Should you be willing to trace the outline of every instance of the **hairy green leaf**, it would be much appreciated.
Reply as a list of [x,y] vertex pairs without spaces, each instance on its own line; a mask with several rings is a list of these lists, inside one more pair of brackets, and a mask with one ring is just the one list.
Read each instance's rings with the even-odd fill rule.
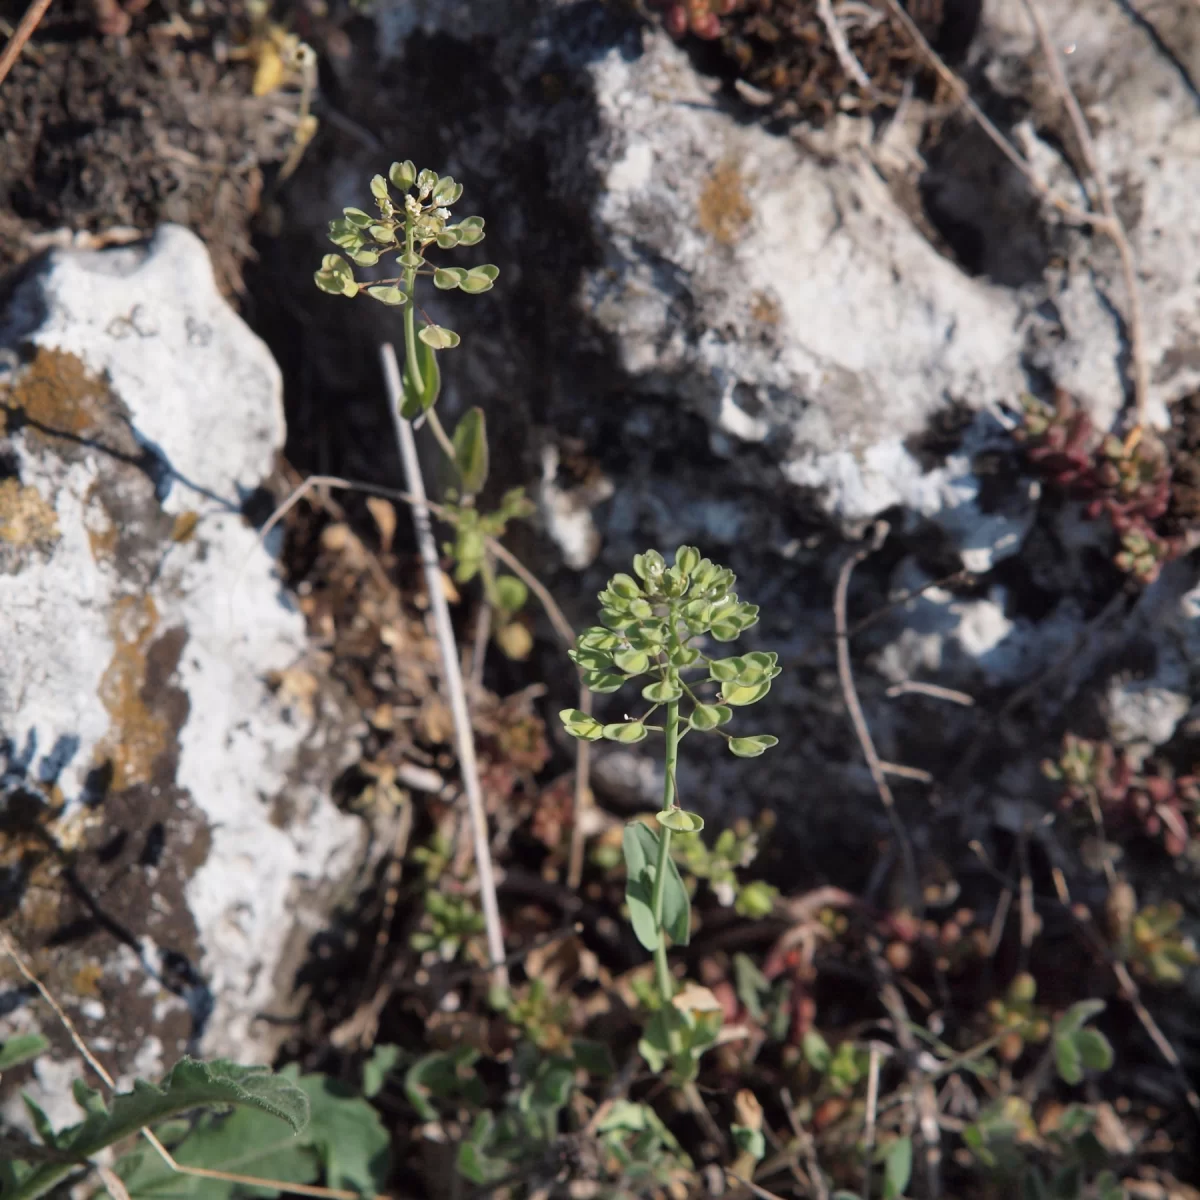
[[[136,1080],[133,1090],[112,1097],[111,1107],[94,1093],[86,1093],[84,1106],[88,1116],[79,1124],[58,1132],[53,1140],[56,1148],[86,1158],[138,1131],[142,1127],[190,1109],[210,1105],[248,1106],[287,1123],[295,1133],[305,1126],[310,1112],[307,1097],[291,1082],[260,1067],[248,1067],[221,1060],[205,1063],[183,1058],[159,1085]],[[71,1168],[47,1163],[26,1176],[13,1200],[31,1200],[46,1193],[68,1173]]]

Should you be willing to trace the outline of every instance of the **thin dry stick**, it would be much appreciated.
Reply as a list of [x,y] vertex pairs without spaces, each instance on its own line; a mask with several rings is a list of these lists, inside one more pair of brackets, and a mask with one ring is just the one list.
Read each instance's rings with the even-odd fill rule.
[[[577,739],[574,803],[568,870],[568,884],[578,888],[582,877],[585,822],[584,815],[594,803],[590,786],[590,744],[584,739]],[[575,645],[574,630],[551,594],[532,572],[497,539],[485,535],[486,549],[521,579],[538,600],[559,637],[568,649]],[[302,481],[262,526],[258,540],[260,545],[280,521],[309,491],[321,486],[333,486],[374,494],[413,506],[417,498],[408,492],[329,475],[314,475]],[[578,708],[591,716],[593,702],[592,693],[581,684]],[[424,506],[444,520],[451,520],[450,513],[443,507],[426,499]],[[230,603],[232,612],[233,596],[231,591]]]
[[49,8],[51,0],[33,0],[0,56],[0,82],[1,84],[16,62],[22,50]]
[[927,1194],[931,1200],[938,1200],[941,1195],[941,1138],[937,1097],[933,1082],[922,1070],[919,1061],[919,1046],[911,1028],[908,1013],[901,994],[889,976],[889,969],[884,961],[873,955],[875,970],[881,981],[880,998],[890,1017],[896,1039],[907,1060],[911,1088],[914,1095],[917,1113],[917,1131],[923,1152],[922,1159]]
[[504,992],[509,988],[501,921],[490,851],[487,818],[480,784],[472,729],[447,600],[441,584],[441,570],[418,456],[410,423],[399,414],[403,395],[399,366],[391,343],[382,343],[380,350],[390,409],[408,485],[414,501],[410,504],[442,661],[444,681],[455,729],[456,750],[468,803],[493,984]]
[[[590,786],[590,744],[584,739],[577,739],[574,808],[568,870],[568,884],[578,888],[582,875],[585,822],[584,815],[594,802]],[[548,590],[524,564],[495,538],[485,536],[485,548],[524,582],[530,591],[538,600],[559,637],[568,649],[575,645],[575,634],[561,609]],[[303,480],[271,515],[260,531],[258,540],[261,544],[280,521],[309,491],[321,486],[335,486],[377,495],[413,506],[417,502],[415,496],[403,491],[329,475],[316,475]],[[581,684],[578,708],[591,716],[593,700],[591,692]],[[450,515],[444,507],[426,499],[425,507],[443,519],[450,520]]]
[[851,51],[845,35],[833,11],[831,0],[817,0],[817,13],[824,25],[831,44],[844,73],[852,79],[869,96],[875,96],[877,92],[870,79]]
[[789,1123],[796,1138],[816,1194],[816,1200],[829,1200],[829,1192],[817,1158],[813,1137],[800,1123],[796,1116],[794,1100],[789,1090],[784,1088],[781,1093]]
[[885,694],[890,698],[912,694],[919,694],[967,707],[975,705],[974,698],[965,692],[930,683],[907,680],[888,688]]
[[1107,222],[1103,228],[1118,249],[1127,295],[1129,336],[1137,428],[1145,424],[1148,399],[1148,373],[1140,292],[1132,249],[1112,198],[1111,191],[1101,170],[1088,124],[1067,77],[1059,54],[1040,11],[1033,0],[1022,0],[1032,21],[1053,82],[1065,107],[1078,141],[1084,161],[1094,183],[1100,208]]
[[[139,1131],[172,1170],[181,1174],[233,1183],[260,1187],[264,1186],[326,1200],[362,1200],[362,1194],[346,1190],[299,1184],[179,1164],[155,1134],[146,1126]],[[35,988],[63,1026],[76,1049],[110,1091],[116,1093],[116,1082],[81,1037],[70,1019],[55,998],[28,966],[5,933],[0,930],[0,948],[15,965],[24,978]],[[384,1194],[372,1197],[371,1200],[393,1200]]]
[[871,1190],[871,1165],[875,1145],[880,1066],[881,1057],[878,1042],[872,1041],[869,1048],[869,1055],[864,1138],[864,1177],[861,1194],[863,1200],[870,1200]]
[[902,764],[897,764],[881,760],[880,765],[885,774],[908,779],[925,784],[930,784],[934,782],[934,776],[926,770]]
[[848,557],[840,569],[835,590],[834,613],[838,674],[846,707],[869,770],[897,841],[904,863],[910,903],[916,908],[921,903],[912,845],[895,807],[895,801],[860,704],[853,679],[847,623],[847,597],[850,578],[856,566],[881,546],[889,530],[888,523],[881,521],[876,523],[870,540]]
[[1069,220],[1095,228],[1109,236],[1117,247],[1129,301],[1128,323],[1135,403],[1136,429],[1144,423],[1148,396],[1148,382],[1141,301],[1132,251],[1126,233],[1112,202],[1110,193],[1099,171],[1090,131],[1067,80],[1059,57],[1040,14],[1029,0],[1023,0],[1034,23],[1040,45],[1081,147],[1087,168],[1092,174],[1102,212],[1096,213],[1072,206],[1052,191],[1028,162],[971,98],[967,85],[935,51],[897,0],[885,0],[890,10],[929,63],[985,133],[1027,180],[1038,194]]

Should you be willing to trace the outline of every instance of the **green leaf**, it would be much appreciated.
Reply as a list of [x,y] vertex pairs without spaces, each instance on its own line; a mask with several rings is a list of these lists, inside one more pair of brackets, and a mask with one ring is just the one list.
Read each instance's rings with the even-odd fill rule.
[[396,241],[396,230],[390,225],[373,224],[369,227],[368,231],[371,236],[377,243],[387,246]]
[[693,711],[690,717],[690,725],[698,731],[704,732],[716,728],[721,722],[721,715],[718,706],[699,704]]
[[753,735],[739,738],[731,738],[729,742],[729,748],[734,755],[744,758],[756,758],[778,743],[778,739],[770,735]]
[[465,1045],[460,1045],[449,1051],[429,1053],[416,1061],[405,1074],[405,1091],[410,1103],[422,1121],[431,1121],[437,1118],[437,1111],[430,1102],[431,1098],[447,1101],[461,1097],[474,1106],[482,1105],[486,1094],[482,1084],[474,1070],[474,1064],[480,1056],[479,1051]]
[[376,1044],[370,1057],[364,1065],[362,1092],[366,1098],[371,1099],[381,1091],[388,1075],[398,1066],[402,1053],[400,1047],[392,1044],[383,1043]]
[[629,907],[631,924],[640,943],[648,951],[653,952],[659,944],[660,936],[653,914],[652,899],[654,868],[658,853],[658,835],[641,821],[634,821],[626,824],[623,834],[622,844],[626,868],[626,900]]
[[1083,1078],[1082,1059],[1072,1034],[1061,1034],[1054,1037],[1054,1051],[1056,1067],[1060,1078],[1066,1083],[1073,1086],[1079,1084]]
[[528,587],[522,580],[512,575],[500,575],[495,579],[496,593],[496,600],[499,608],[507,614],[512,614],[521,610],[527,602],[528,596]]
[[647,728],[640,722],[631,720],[631,722],[608,724],[603,727],[603,735],[605,739],[614,741],[623,744],[632,744],[644,740],[647,735]]
[[746,659],[741,657],[726,658],[709,662],[710,680],[723,683],[735,681],[746,667]]
[[490,264],[473,268],[468,272],[463,282],[459,285],[463,291],[472,294],[480,294],[491,289],[498,274],[498,268]]
[[406,304],[408,297],[404,290],[392,285],[375,285],[366,288],[367,294],[378,301],[387,305],[396,306]]
[[425,326],[419,331],[418,336],[422,341],[436,350],[453,348],[459,345],[461,339],[457,333],[444,327],[431,324]]
[[559,716],[567,733],[574,737],[590,741],[600,740],[604,735],[604,727],[599,721],[577,709],[568,708],[560,711]]
[[[303,1128],[309,1118],[308,1098],[294,1084],[264,1068],[242,1066],[222,1060],[205,1063],[185,1058],[178,1063],[159,1086],[137,1080],[132,1091],[115,1094],[109,1106],[87,1094],[85,1108],[89,1115],[82,1123],[56,1133],[55,1146],[85,1159],[137,1132],[140,1128],[190,1109],[210,1105],[250,1106],[284,1122],[295,1132]],[[35,1169],[23,1181],[14,1200],[28,1200],[45,1194],[72,1170],[70,1166],[46,1164]]]
[[459,244],[461,236],[457,228],[452,226],[447,226],[436,236],[436,244],[441,249],[453,249]]
[[770,688],[771,680],[764,680],[757,684],[751,685],[727,684],[723,685],[721,693],[721,699],[726,705],[735,706],[747,706],[755,703],[766,695]]
[[468,247],[476,244],[483,239],[485,235],[483,231],[485,222],[481,217],[471,216],[463,219],[455,225],[448,227],[457,233],[460,244]]
[[365,248],[357,250],[348,250],[349,255],[356,265],[367,267],[376,265],[379,261],[380,255],[377,250],[369,248]]
[[[204,1114],[181,1142],[172,1146],[172,1154],[181,1165],[219,1170],[287,1183],[316,1184],[320,1175],[320,1158],[304,1134],[297,1135],[266,1114],[244,1107],[227,1116]],[[279,1197],[279,1188],[252,1188],[227,1182],[183,1175],[172,1170],[155,1151],[139,1149],[119,1159],[114,1168],[132,1200],[229,1200],[233,1197]]]
[[675,832],[692,834],[701,832],[704,827],[704,821],[699,815],[682,809],[674,808],[662,811],[656,814],[656,819],[660,825]]
[[343,209],[343,213],[347,222],[357,228],[366,228],[372,225],[376,219],[359,208],[348,207]]
[[612,656],[612,660],[621,671],[630,676],[634,676],[642,674],[648,670],[650,663],[649,655],[645,651],[631,649],[618,652]]
[[399,264],[409,270],[416,270],[425,265],[425,259],[419,252],[406,250],[397,256],[397,260]]
[[403,192],[409,190],[415,182],[417,173],[414,163],[409,159],[402,162],[396,162],[392,164],[389,173],[389,178],[392,184],[399,190]]
[[887,1151],[884,1163],[883,1197],[887,1200],[900,1200],[911,1178],[913,1150],[911,1138],[901,1137],[891,1144]]
[[0,1071],[6,1070],[33,1059],[45,1051],[49,1045],[48,1039],[39,1034],[28,1034],[10,1037],[0,1045]]
[[489,468],[485,415],[481,408],[473,407],[466,412],[457,425],[452,439],[455,452],[455,464],[459,473],[464,494],[473,495],[481,491],[487,479]]
[[620,689],[626,682],[626,678],[620,675],[610,674],[600,671],[589,671],[584,673],[583,681],[590,691],[602,694],[612,693]]
[[806,1062],[816,1071],[823,1074],[828,1071],[833,1059],[833,1054],[826,1039],[815,1029],[810,1029],[804,1033],[802,1041],[802,1052]]
[[453,203],[462,194],[462,185],[456,183],[450,175],[439,178],[433,188],[431,199],[437,206],[446,206]]
[[1055,1025],[1055,1032],[1065,1034],[1074,1033],[1083,1027],[1089,1020],[1103,1012],[1106,1002],[1095,999],[1086,999],[1073,1004],[1057,1021]]
[[613,659],[611,654],[603,651],[589,648],[580,641],[579,648],[569,651],[568,656],[583,670],[594,672],[607,672],[613,665]]
[[377,199],[385,199],[389,196],[387,180],[381,175],[376,174],[372,179],[370,183],[370,189],[373,196]]
[[421,388],[415,386],[409,372],[406,354],[403,378],[404,398],[400,414],[407,420],[413,420],[433,406],[439,396],[441,383],[440,370],[435,350],[419,340],[415,350],[421,375]]
[[485,1110],[476,1115],[469,1136],[460,1144],[456,1162],[457,1171],[470,1182],[482,1186],[498,1181],[511,1171],[511,1165],[504,1159],[487,1153],[495,1133],[495,1116],[489,1111]]
[[1112,1067],[1114,1060],[1114,1053],[1110,1043],[1103,1033],[1096,1029],[1085,1028],[1073,1035],[1075,1046],[1083,1066],[1088,1070],[1105,1071]]
[[676,681],[666,679],[646,686],[642,690],[642,696],[647,700],[654,703],[666,703],[678,700],[682,695],[682,686]]
[[694,547],[685,545],[679,547],[675,553],[674,560],[675,566],[688,576],[698,567],[701,561],[700,551]]
[[442,290],[451,290],[460,286],[467,277],[467,270],[457,267],[435,269],[433,278],[434,286]]
[[314,1074],[300,1077],[298,1082],[310,1101],[311,1120],[305,1136],[317,1152],[324,1169],[326,1185],[332,1188],[353,1190],[367,1194],[379,1193],[385,1187],[390,1170],[389,1152],[390,1138],[377,1110],[366,1100],[342,1083],[322,1074]]
[[738,1149],[747,1153],[756,1161],[761,1160],[765,1154],[766,1142],[762,1130],[735,1124],[730,1129],[734,1142]]

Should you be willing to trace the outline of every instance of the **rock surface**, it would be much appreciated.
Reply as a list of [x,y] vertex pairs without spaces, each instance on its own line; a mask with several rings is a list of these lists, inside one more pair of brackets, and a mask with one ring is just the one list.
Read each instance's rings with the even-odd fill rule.
[[[1159,745],[1176,735],[1200,683],[1200,663],[1188,653],[1194,563],[1179,561],[1138,602],[1113,569],[1109,530],[1039,487],[1012,439],[1021,392],[1067,387],[1105,431],[1129,411],[1127,300],[1117,252],[1107,238],[1064,223],[974,128],[916,101],[879,127],[841,115],[823,129],[774,127],[654,24],[639,23],[619,5],[563,0],[494,5],[478,22],[452,0],[378,7],[381,53],[404,59],[405,69],[356,82],[343,71],[347,109],[386,142],[465,181],[467,205],[489,222],[483,252],[502,269],[496,289],[476,304],[432,296],[433,313],[464,333],[444,372],[447,415],[480,401],[505,449],[506,484],[540,480],[542,531],[554,545],[540,563],[576,624],[588,622],[602,581],[646,547],[694,543],[737,570],[745,596],[763,607],[757,641],[780,651],[789,668],[755,715],[783,744],[752,769],[694,748],[691,787],[723,815],[763,802],[793,817],[819,847],[888,831],[847,722],[833,656],[831,594],[849,543],[880,515],[892,525],[887,545],[858,569],[851,592],[851,619],[909,597],[855,639],[858,686],[883,757],[927,769],[951,791],[934,798],[986,817],[990,807],[965,793],[1027,795],[1039,785],[1038,762],[1068,727]],[[1192,268],[1200,218],[1188,201],[1200,185],[1194,5],[1174,0],[1148,20],[1099,0],[1046,0],[1041,5],[1079,93],[1140,270],[1153,425],[1200,384],[1200,288]],[[1083,204],[1078,151],[1018,0],[988,0],[962,70],[1049,187],[1071,204]],[[315,263],[331,206],[361,203],[381,157],[369,147],[349,146],[300,180],[290,197],[289,228],[312,230],[312,243],[288,251]],[[338,367],[306,362],[333,389],[378,388],[370,376],[340,382],[348,341],[395,335],[385,314],[334,315]],[[886,697],[885,687],[919,681],[964,688],[979,704],[974,711],[919,696]],[[350,474],[369,472],[371,438],[347,438]],[[930,790],[902,784],[902,800],[926,817]],[[874,816],[848,829],[842,797]],[[448,70],[462,83],[451,97],[439,85]],[[438,125],[404,115],[437,109]],[[1032,700],[996,715],[1026,688]]]
[[[327,699],[306,708],[288,689],[289,674],[304,667],[304,620],[288,600],[243,508],[272,470],[284,433],[279,372],[269,352],[219,296],[203,244],[182,228],[166,226],[146,245],[93,253],[56,252],[17,287],[0,322],[7,371],[0,385],[0,661],[0,896],[6,925],[111,1069],[153,1078],[185,1051],[253,1061],[271,1057],[273,1040],[258,1017],[287,1003],[292,970],[360,853],[360,822],[338,812],[327,791],[348,750],[345,719]],[[33,1021],[57,1040],[62,1036],[34,1005],[19,1007],[11,964],[0,964],[5,998],[0,1037]],[[36,1069],[53,1117],[76,1119],[63,1081],[72,1070],[43,1056]]]

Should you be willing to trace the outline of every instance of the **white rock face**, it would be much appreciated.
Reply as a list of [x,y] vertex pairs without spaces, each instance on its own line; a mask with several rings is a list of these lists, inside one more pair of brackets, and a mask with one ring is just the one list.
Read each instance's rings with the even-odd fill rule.
[[[111,1038],[121,1070],[144,1045],[157,1044],[167,1067],[182,1049],[252,1061],[272,1053],[257,1015],[276,1006],[298,948],[357,859],[361,824],[337,811],[326,791],[348,748],[343,725],[331,711],[287,711],[269,687],[269,675],[300,665],[306,650],[304,620],[283,595],[272,561],[239,509],[269,473],[284,436],[280,374],[267,349],[218,295],[203,243],[182,228],[164,227],[147,246],[91,253],[58,252],[18,290],[0,327],[0,343],[24,358],[0,385],[6,478],[0,481],[0,747],[7,746],[0,814],[21,794],[45,804],[43,824],[63,848],[82,847],[110,834],[147,845],[112,885],[85,854],[79,872],[126,936],[100,935],[61,951],[66,975],[89,963],[95,997],[79,1010],[86,1033]],[[33,951],[69,911],[34,918],[28,888],[15,917],[17,933]],[[54,890],[57,869],[51,861],[32,886]],[[174,1027],[155,1026],[174,1010]]]
[[[983,568],[1018,547],[1024,518],[983,518],[976,506],[978,487],[969,470],[969,446],[939,469],[926,471],[905,446],[951,401],[985,412],[1021,392],[1022,311],[1014,292],[970,278],[935,250],[894,199],[864,150],[844,142],[836,161],[821,159],[797,142],[736,121],[714,104],[683,52],[663,34],[651,34],[637,59],[612,51],[594,69],[597,100],[608,132],[600,165],[607,185],[596,213],[611,258],[586,283],[585,306],[615,335],[629,373],[682,392],[707,416],[717,446],[765,442],[780,459],[787,480],[817,492],[828,514],[852,526],[898,504],[920,515],[944,517],[947,528]],[[983,444],[984,423],[968,439]]]

